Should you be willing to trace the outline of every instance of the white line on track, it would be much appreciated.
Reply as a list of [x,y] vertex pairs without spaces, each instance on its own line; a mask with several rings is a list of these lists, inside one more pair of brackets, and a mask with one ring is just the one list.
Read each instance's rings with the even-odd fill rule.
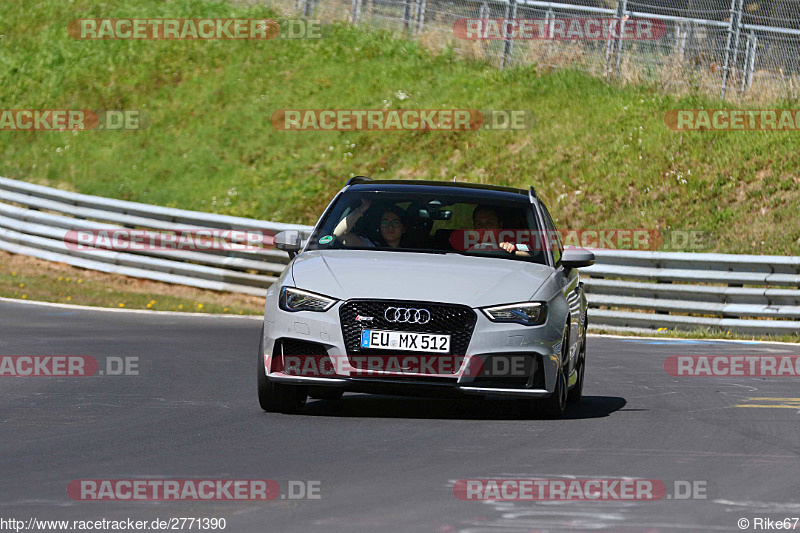
[[750,344],[756,343],[761,344],[770,344],[794,346],[798,346],[798,343],[773,341],[726,339],[706,338],[683,338],[661,337],[622,335],[606,334],[588,333],[589,337],[610,338],[636,340],[656,340],[662,342],[666,342],[687,343],[687,341],[694,341],[700,344],[707,342],[745,343]]
[[[48,302],[44,302],[0,297],[0,302],[4,302],[45,306],[68,309],[120,313],[134,313],[165,316],[185,316],[263,320],[263,315],[241,315],[198,313],[165,311],[155,311],[135,309],[110,308]],[[798,346],[797,343],[771,341],[719,339],[711,338],[698,339],[688,338],[676,338],[641,336],[588,333],[589,337],[626,339],[631,340],[656,340],[666,342],[687,343],[685,341],[712,342],[774,344],[779,345]]]
[[78,310],[119,313],[133,313],[163,316],[180,316],[199,317],[228,318],[258,320],[263,320],[263,315],[242,315],[220,314],[166,311],[156,311],[136,309],[110,308],[48,302],[43,302],[0,297],[0,302],[4,302],[33,305]]

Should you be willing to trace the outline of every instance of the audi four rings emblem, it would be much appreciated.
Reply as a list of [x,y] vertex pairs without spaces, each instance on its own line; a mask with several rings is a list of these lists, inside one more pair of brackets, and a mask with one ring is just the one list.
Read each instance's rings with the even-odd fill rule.
[[385,310],[384,316],[387,321],[397,323],[424,324],[428,323],[431,319],[431,315],[429,311],[425,309],[404,308],[390,307]]

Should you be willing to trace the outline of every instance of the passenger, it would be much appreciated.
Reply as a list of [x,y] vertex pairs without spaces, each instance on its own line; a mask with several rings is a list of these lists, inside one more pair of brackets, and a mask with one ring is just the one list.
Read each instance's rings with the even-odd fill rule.
[[380,239],[375,243],[367,237],[353,233],[353,229],[358,221],[371,205],[371,201],[363,199],[360,207],[354,210],[338,223],[332,234],[345,246],[358,247],[386,247],[397,248],[401,246],[401,242],[406,232],[406,213],[402,208],[395,206],[390,206],[383,211],[380,218]]
[[[496,208],[486,205],[478,205],[473,211],[473,227],[475,230],[496,231],[504,229],[497,212]],[[509,242],[502,242],[498,244],[500,248],[516,256],[523,257],[532,257],[528,251],[518,249],[516,244]]]

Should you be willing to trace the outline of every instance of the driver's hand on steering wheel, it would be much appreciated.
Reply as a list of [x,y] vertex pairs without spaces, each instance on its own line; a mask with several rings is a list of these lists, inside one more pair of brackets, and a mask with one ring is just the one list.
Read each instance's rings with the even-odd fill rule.
[[516,252],[517,248],[514,243],[507,242],[503,242],[499,244],[500,248],[501,248],[509,253],[513,253],[512,254]]

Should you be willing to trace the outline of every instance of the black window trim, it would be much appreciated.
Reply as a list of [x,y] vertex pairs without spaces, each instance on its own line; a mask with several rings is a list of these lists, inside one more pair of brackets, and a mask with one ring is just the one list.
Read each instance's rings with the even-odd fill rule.
[[[558,268],[562,266],[563,246],[560,241],[560,236],[551,215],[550,215],[549,211],[543,202],[537,198],[537,202],[540,210],[541,220],[541,227],[545,228],[545,231],[549,231],[549,227],[552,227],[555,232],[554,238],[557,242],[560,252],[558,261],[556,263],[553,251],[549,245],[549,236],[547,236],[547,241],[548,245],[547,256],[553,268]],[[548,219],[551,224],[546,224]]]

